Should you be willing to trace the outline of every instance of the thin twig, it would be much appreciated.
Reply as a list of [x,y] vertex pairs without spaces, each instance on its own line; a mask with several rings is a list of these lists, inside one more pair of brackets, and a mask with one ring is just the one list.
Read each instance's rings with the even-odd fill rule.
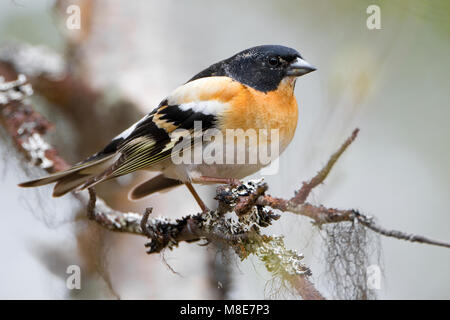
[[356,138],[359,132],[359,128],[356,128],[351,135],[336,152],[332,155],[325,166],[308,182],[304,182],[301,188],[291,200],[292,203],[297,204],[301,204],[305,202],[309,195],[312,190],[324,181],[335,164],[340,157],[348,147]]
[[357,219],[365,226],[375,232],[384,236],[388,237],[392,237],[394,238],[411,242],[415,242],[443,247],[450,248],[450,243],[445,242],[437,240],[430,239],[426,237],[420,235],[410,234],[400,231],[394,230],[389,230],[382,227],[378,225],[371,219],[365,216],[355,212]]

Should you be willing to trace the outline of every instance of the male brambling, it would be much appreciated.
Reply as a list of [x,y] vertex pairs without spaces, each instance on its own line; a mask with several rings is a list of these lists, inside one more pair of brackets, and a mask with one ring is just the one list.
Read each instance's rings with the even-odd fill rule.
[[[298,111],[294,91],[296,78],[315,70],[313,66],[306,62],[296,50],[287,47],[275,45],[263,45],[244,50],[229,58],[212,65],[196,75],[183,85],[179,87],[160,103],[157,108],[117,136],[102,150],[67,170],[39,179],[19,184],[23,187],[34,187],[56,182],[52,196],[59,197],[71,191],[89,188],[103,181],[143,169],[162,172],[161,174],[134,188],[130,194],[130,199],[138,199],[153,193],[184,183],[193,195],[202,210],[208,210],[192,186],[192,183],[233,183],[257,171],[267,164],[259,161],[255,163],[213,163],[203,160],[192,163],[174,163],[171,154],[185,135],[177,132],[194,132],[195,123],[200,122],[202,133],[212,129],[222,133],[230,129],[240,130],[254,129],[279,130],[279,154],[283,151],[292,139],[297,125]],[[252,152],[247,146],[244,151],[247,153]],[[232,142],[228,141],[223,144],[227,146]]]

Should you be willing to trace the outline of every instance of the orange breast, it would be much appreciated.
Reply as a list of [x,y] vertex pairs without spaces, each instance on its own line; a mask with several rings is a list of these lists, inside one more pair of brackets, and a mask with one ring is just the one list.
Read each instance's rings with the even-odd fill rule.
[[293,138],[297,124],[298,116],[298,111],[297,102],[294,95],[294,86],[295,80],[287,78],[281,82],[277,90],[265,93],[256,90],[242,85],[238,93],[229,101],[232,107],[227,110],[222,119],[224,127],[230,129],[241,129],[245,130],[250,129],[267,129],[269,133],[271,129],[278,129],[279,133],[281,150],[285,148]]

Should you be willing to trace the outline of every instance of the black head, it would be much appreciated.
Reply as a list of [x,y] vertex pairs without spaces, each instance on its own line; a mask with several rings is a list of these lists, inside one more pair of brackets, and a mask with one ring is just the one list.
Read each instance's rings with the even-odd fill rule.
[[276,90],[281,81],[287,76],[297,77],[316,70],[316,68],[303,60],[299,52],[291,48],[277,45],[263,45],[244,50],[229,58],[211,66],[194,77],[190,81],[201,78],[211,76],[228,76],[255,89],[265,92]]

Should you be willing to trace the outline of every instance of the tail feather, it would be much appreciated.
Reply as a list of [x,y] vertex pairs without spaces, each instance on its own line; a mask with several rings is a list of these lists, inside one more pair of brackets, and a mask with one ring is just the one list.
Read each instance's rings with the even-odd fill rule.
[[87,175],[79,173],[80,172],[75,172],[59,180],[58,181],[55,185],[54,189],[53,190],[53,197],[58,197],[62,196],[71,191],[76,189],[81,185],[88,179],[92,176],[91,175]]
[[70,169],[52,174],[48,176],[41,178],[24,182],[19,184],[20,187],[24,187],[24,188],[41,186],[56,182],[71,174],[72,173],[76,172],[80,169],[78,168],[71,167]]
[[76,189],[78,187],[90,179],[102,173],[115,162],[115,154],[109,154],[98,159],[98,158],[75,166],[67,170],[50,175],[46,177],[26,182],[19,184],[20,187],[36,187],[56,182],[53,193],[53,197],[58,197]]
[[165,192],[172,188],[182,184],[180,181],[172,179],[166,177],[162,174],[161,174],[139,185],[132,189],[128,196],[130,200],[137,200],[154,193],[159,192]]

